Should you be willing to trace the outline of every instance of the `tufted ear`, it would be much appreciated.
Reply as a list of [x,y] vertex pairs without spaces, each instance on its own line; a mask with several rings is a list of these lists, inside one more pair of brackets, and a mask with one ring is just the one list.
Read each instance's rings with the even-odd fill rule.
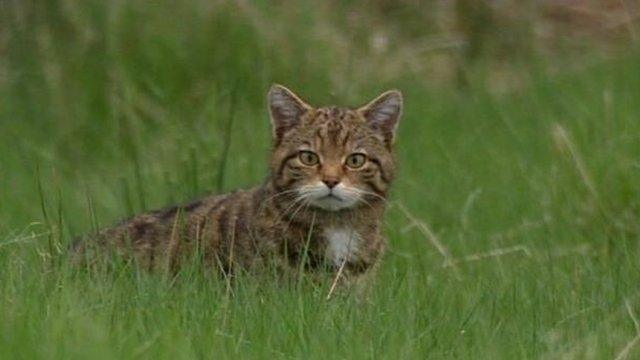
[[295,93],[283,86],[275,83],[270,89],[268,95],[268,100],[272,127],[273,137],[278,143],[284,134],[293,127],[299,125],[301,116],[313,108],[299,98]]
[[398,123],[402,114],[403,100],[402,93],[398,90],[390,90],[380,95],[369,103],[357,110],[367,121],[370,126],[382,134],[389,144],[393,143]]

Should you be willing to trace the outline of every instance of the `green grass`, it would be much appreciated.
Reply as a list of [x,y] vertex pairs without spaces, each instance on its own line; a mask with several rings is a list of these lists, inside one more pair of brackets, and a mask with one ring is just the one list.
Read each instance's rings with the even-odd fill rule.
[[[612,59],[594,56],[579,67],[557,65],[554,59],[537,56],[514,64],[524,81],[497,95],[489,80],[494,63],[480,61],[467,67],[467,87],[438,83],[405,67],[379,75],[374,65],[379,58],[359,59],[369,50],[360,41],[367,27],[353,29],[345,45],[333,37],[348,24],[326,22],[332,15],[260,4],[243,12],[231,5],[143,3],[51,2],[51,6],[1,5],[4,52],[0,60],[0,358],[485,358],[614,358],[637,334],[631,314],[640,314],[640,72],[640,53],[631,50]],[[400,168],[386,222],[391,244],[377,281],[366,301],[344,293],[326,302],[327,287],[279,285],[268,279],[241,278],[233,289],[217,277],[187,270],[174,280],[116,263],[111,271],[84,272],[69,266],[65,252],[71,238],[129,215],[214,192],[252,185],[265,178],[270,132],[264,103],[266,91],[274,80],[289,85],[313,103],[361,103],[387,88],[398,87],[405,93],[406,108],[397,143]],[[451,254],[441,254],[425,230],[426,225]],[[629,358],[640,357],[640,344],[630,350]],[[420,222],[417,227],[401,209]],[[272,28],[262,23],[274,18]]]

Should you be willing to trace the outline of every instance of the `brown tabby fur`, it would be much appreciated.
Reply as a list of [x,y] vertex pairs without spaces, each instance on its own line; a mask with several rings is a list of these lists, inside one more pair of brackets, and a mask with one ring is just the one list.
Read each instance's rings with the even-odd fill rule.
[[[269,177],[263,185],[229,194],[209,196],[185,205],[139,215],[115,227],[101,231],[96,237],[80,243],[75,254],[85,260],[92,249],[108,248],[123,254],[134,254],[139,263],[150,269],[176,270],[185,259],[199,253],[203,260],[226,274],[232,274],[239,270],[258,271],[271,264],[285,271],[303,268],[311,272],[340,271],[348,278],[353,278],[375,267],[386,246],[381,227],[389,186],[394,176],[394,161],[392,151],[393,136],[401,113],[402,99],[398,91],[387,92],[363,107],[356,109],[337,107],[312,108],[286,88],[275,84],[268,93],[274,137],[274,142]],[[296,189],[303,185],[331,181],[357,187],[361,195],[353,206],[337,210],[326,210],[313,205],[311,201],[297,198]],[[348,229],[358,236],[358,246],[341,258],[331,258],[327,229]],[[345,158],[356,149],[366,153],[367,161],[360,169],[350,169],[344,164]],[[307,167],[298,157],[301,149],[310,149],[319,155],[319,164]]]

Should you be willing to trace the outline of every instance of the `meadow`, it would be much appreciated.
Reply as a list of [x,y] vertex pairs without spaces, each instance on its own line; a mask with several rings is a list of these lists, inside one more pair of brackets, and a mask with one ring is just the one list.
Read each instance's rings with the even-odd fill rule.
[[[635,43],[608,52],[586,46],[552,54],[518,46],[507,59],[497,55],[505,45],[484,42],[485,53],[439,57],[416,45],[423,29],[415,11],[389,13],[388,23],[378,22],[385,14],[358,14],[352,1],[320,7],[309,1],[292,10],[290,2],[97,2],[54,1],[38,3],[0,2],[0,358],[119,358],[304,358],[627,359],[640,358],[640,54]],[[360,105],[389,87],[403,90],[406,105],[396,145],[400,168],[385,224],[390,246],[376,282],[365,299],[344,292],[327,301],[328,288],[303,281],[288,285],[242,276],[233,286],[203,269],[187,269],[175,277],[143,271],[121,262],[109,269],[86,271],[70,265],[67,249],[73,238],[136,213],[188,201],[201,195],[251,186],[264,180],[271,141],[265,93],[273,82],[285,84],[314,104]]]

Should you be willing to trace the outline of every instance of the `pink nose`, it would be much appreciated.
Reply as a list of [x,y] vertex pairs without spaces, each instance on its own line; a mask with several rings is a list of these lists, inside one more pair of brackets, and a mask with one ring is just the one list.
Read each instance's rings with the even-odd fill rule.
[[330,189],[331,189],[336,186],[339,182],[339,180],[331,179],[326,179],[322,182]]

